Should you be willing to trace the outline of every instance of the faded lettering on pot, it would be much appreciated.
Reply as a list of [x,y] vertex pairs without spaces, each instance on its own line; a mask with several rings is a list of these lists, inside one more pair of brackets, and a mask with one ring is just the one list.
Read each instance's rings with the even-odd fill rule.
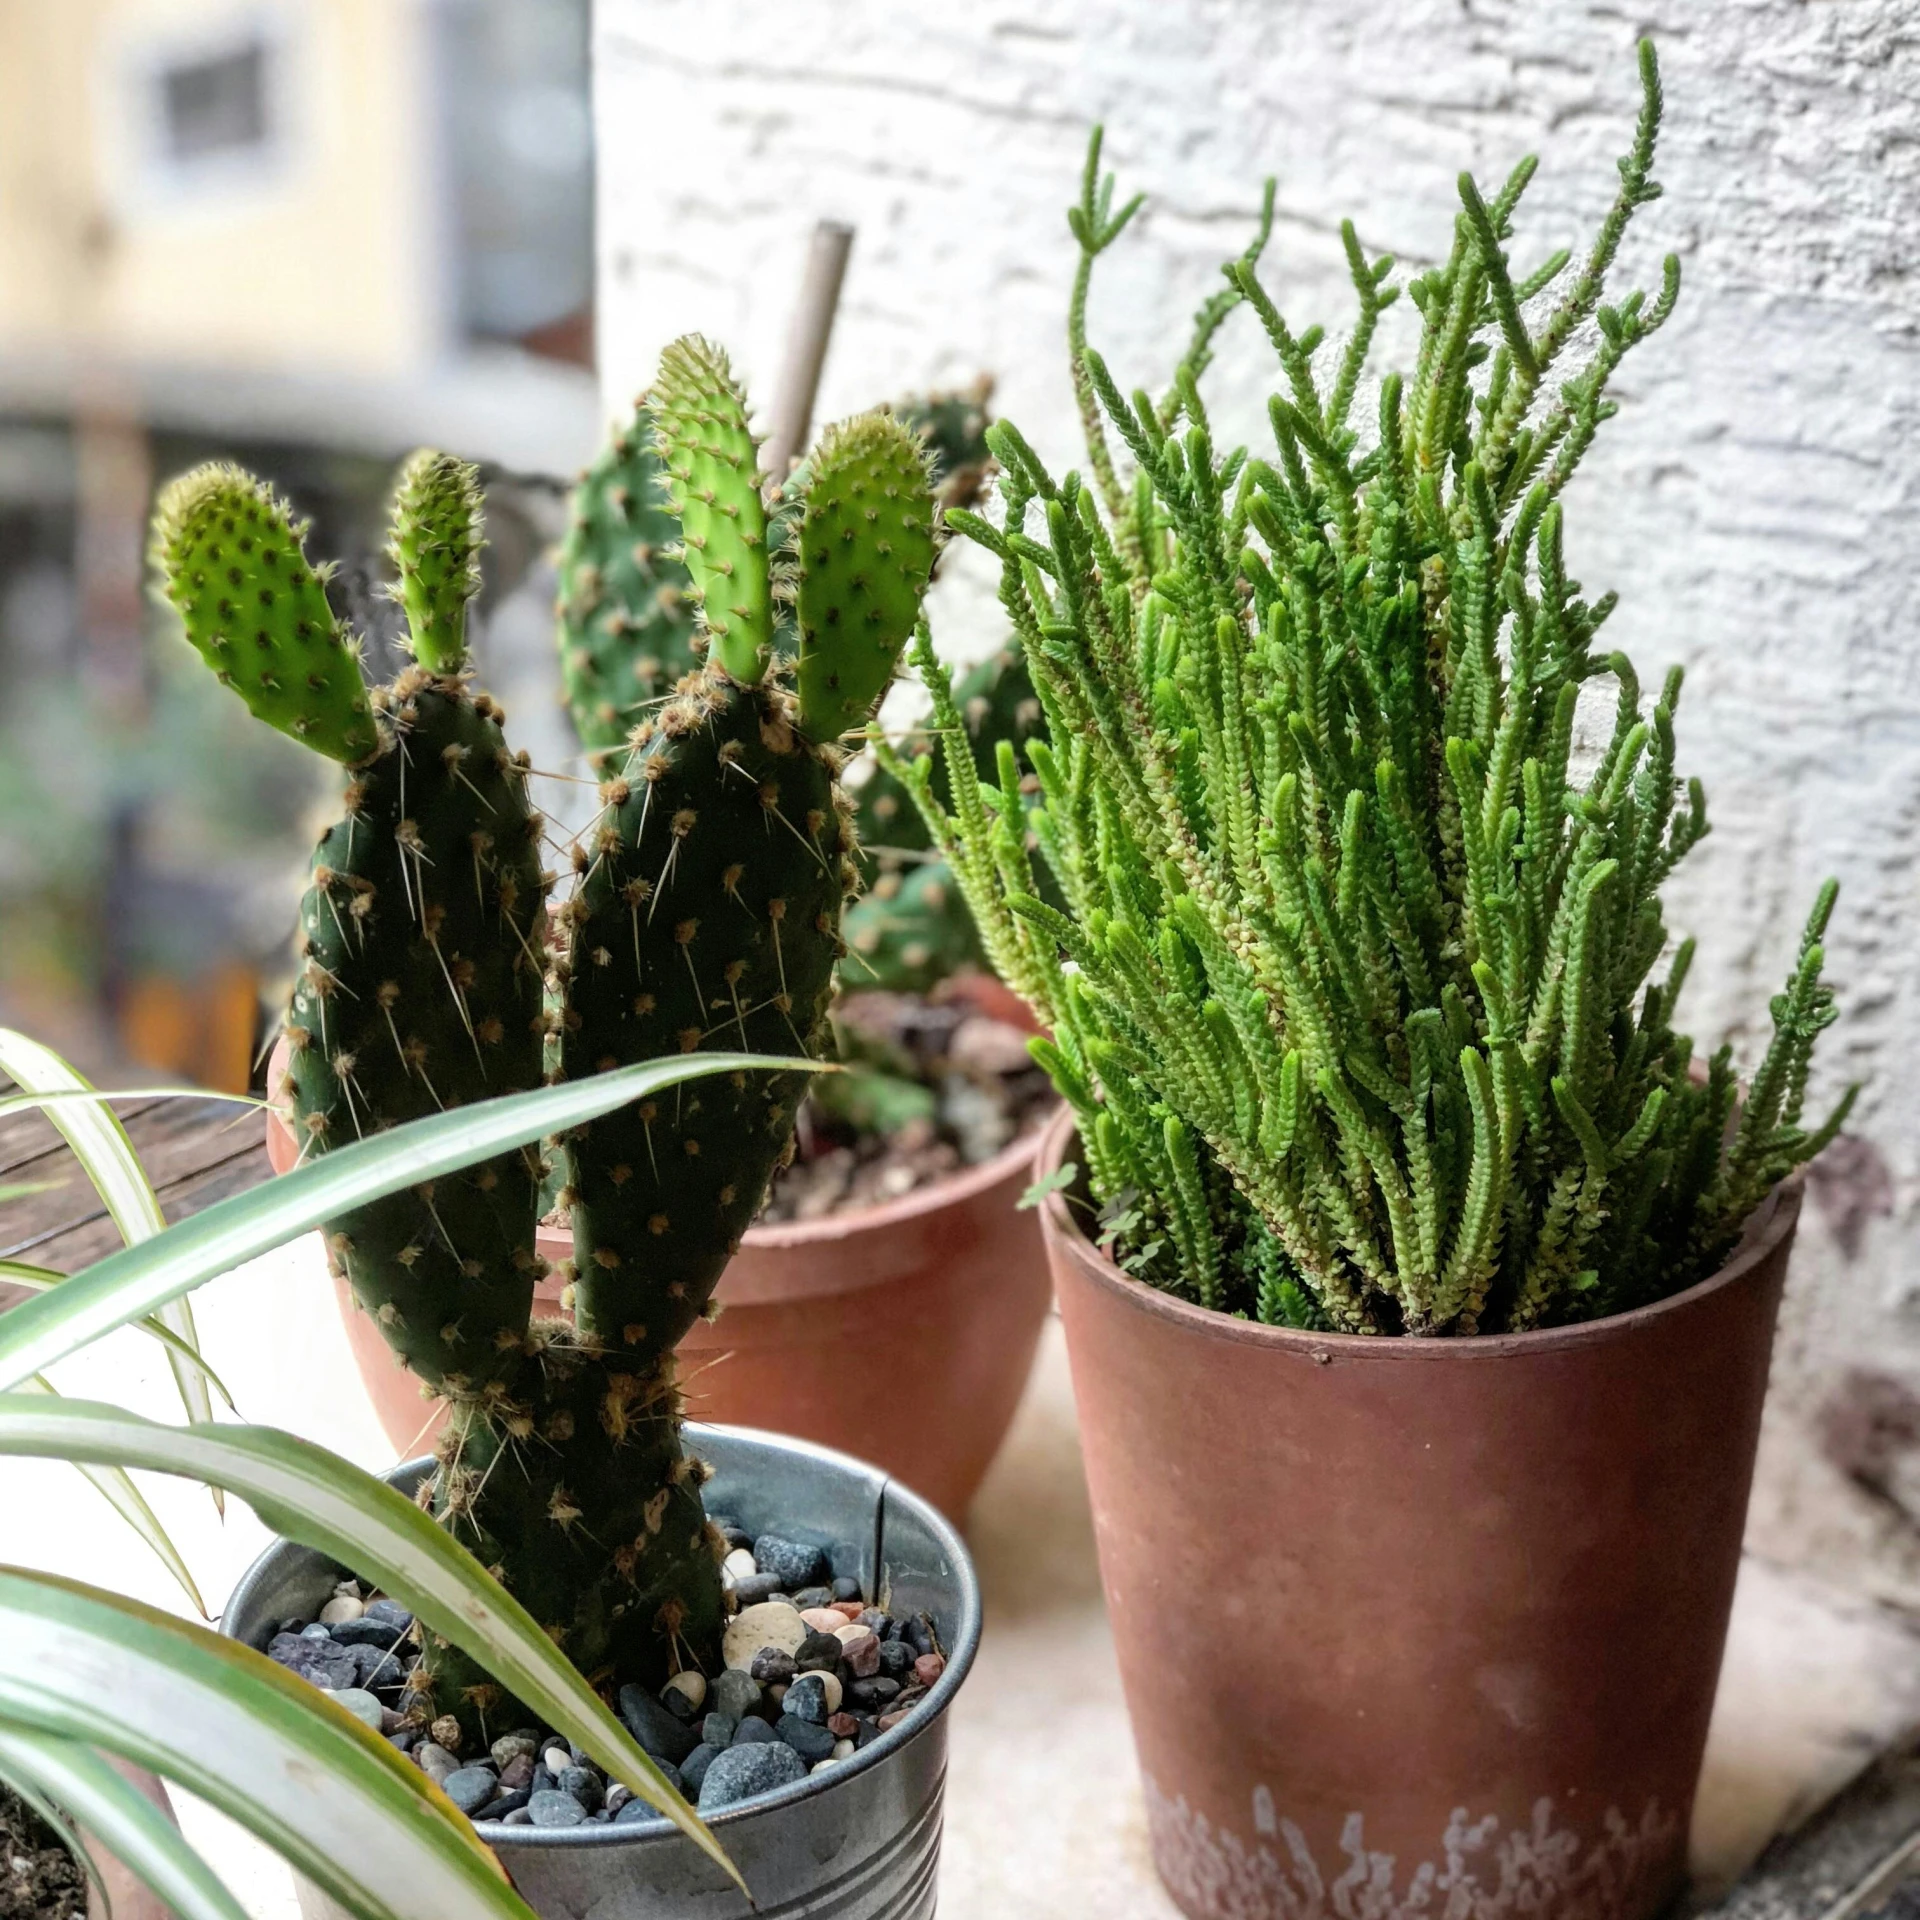
[[1537,1800],[1530,1824],[1500,1833],[1497,1816],[1473,1820],[1457,1808],[1440,1839],[1439,1855],[1402,1874],[1394,1855],[1367,1849],[1360,1812],[1347,1815],[1339,1845],[1344,1861],[1329,1879],[1295,1821],[1279,1816],[1269,1788],[1259,1785],[1252,1794],[1253,1840],[1214,1825],[1181,1797],[1168,1798],[1148,1776],[1144,1785],[1152,1847],[1159,1872],[1185,1912],[1209,1920],[1510,1920],[1511,1916],[1549,1914],[1556,1920],[1615,1920],[1643,1909],[1672,1869],[1679,1822],[1650,1800],[1636,1824],[1610,1808],[1595,1835],[1556,1825],[1551,1798]]

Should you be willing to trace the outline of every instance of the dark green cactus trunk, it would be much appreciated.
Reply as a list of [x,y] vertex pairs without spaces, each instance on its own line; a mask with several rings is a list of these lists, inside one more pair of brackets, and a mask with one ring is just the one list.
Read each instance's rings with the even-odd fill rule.
[[[320,838],[302,908],[302,964],[288,1017],[290,1097],[305,1150],[323,1150],[430,1113],[541,1084],[543,904],[538,815],[528,806],[526,769],[507,749],[493,702],[456,679],[409,669],[374,698],[390,725],[386,746],[351,778],[343,817]],[[440,1393],[476,1393],[516,1372],[537,1269],[533,1240],[537,1155],[510,1154],[328,1222],[328,1255],[404,1362]]]

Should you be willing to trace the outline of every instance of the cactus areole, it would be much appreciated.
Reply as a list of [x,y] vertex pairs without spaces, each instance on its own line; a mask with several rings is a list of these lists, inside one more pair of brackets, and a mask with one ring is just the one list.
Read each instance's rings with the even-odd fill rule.
[[[162,589],[195,648],[262,718],[348,766],[342,812],[316,845],[303,903],[286,1086],[302,1151],[316,1153],[418,1115],[535,1086],[549,1058],[563,1077],[698,1049],[818,1055],[856,863],[839,736],[866,724],[916,616],[933,555],[934,509],[919,442],[887,414],[835,428],[813,458],[810,494],[773,552],[743,396],[716,347],[691,339],[668,350],[649,410],[657,441],[621,457],[659,479],[684,562],[657,541],[660,563],[683,566],[708,658],[608,754],[599,815],[572,853],[577,885],[552,911],[527,760],[507,747],[499,707],[474,687],[464,639],[482,522],[475,469],[438,453],[416,454],[396,489],[388,554],[414,660],[388,685],[370,689],[285,502],[237,469],[210,466],[173,483],[159,504],[154,549]],[[506,1154],[326,1223],[328,1256],[424,1391],[450,1402],[432,1504],[596,1682],[656,1686],[684,1667],[716,1672],[724,1614],[719,1542],[699,1497],[705,1468],[683,1449],[673,1347],[700,1314],[791,1143],[802,1076],[772,1072],[711,1077],[582,1129],[570,1138],[573,1322],[533,1320],[541,1157]],[[470,1739],[528,1716],[451,1646],[428,1643],[414,1716],[456,1715]],[[799,651],[815,670],[796,700],[772,646],[775,601],[795,598],[810,538],[832,555],[799,599]]]

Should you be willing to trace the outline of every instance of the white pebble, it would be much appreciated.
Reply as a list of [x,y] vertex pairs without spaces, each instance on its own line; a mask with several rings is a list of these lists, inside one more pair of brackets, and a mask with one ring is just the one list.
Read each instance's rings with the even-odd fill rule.
[[798,1610],[786,1601],[767,1600],[742,1609],[723,1631],[723,1658],[728,1668],[744,1671],[750,1669],[754,1656],[769,1645],[784,1653],[794,1654],[809,1631]]
[[722,1563],[722,1570],[724,1574],[736,1580],[752,1577],[758,1570],[753,1554],[746,1548],[737,1548],[728,1552]]
[[323,1606],[318,1617],[321,1623],[331,1626],[361,1618],[365,1611],[364,1603],[357,1597],[338,1594]]
[[842,1739],[836,1743],[829,1758],[834,1761],[844,1760],[852,1755],[856,1751],[855,1742],[851,1739]]
[[822,1682],[825,1696],[826,1710],[829,1715],[839,1711],[842,1704],[843,1694],[842,1684],[837,1675],[826,1671],[818,1671],[813,1676]]
[[837,1636],[845,1645],[867,1637],[872,1630],[862,1626],[855,1622],[850,1622],[835,1630]]
[[812,1764],[809,1770],[810,1774],[816,1775],[830,1769],[837,1764],[836,1760],[830,1756]]
[[708,1691],[706,1678],[699,1671],[688,1669],[675,1674],[669,1678],[663,1691],[675,1692],[682,1696],[693,1710],[698,1711],[704,1704]]
[[557,1778],[559,1774],[574,1764],[570,1749],[563,1743],[556,1743],[543,1750],[542,1761],[548,1772]]

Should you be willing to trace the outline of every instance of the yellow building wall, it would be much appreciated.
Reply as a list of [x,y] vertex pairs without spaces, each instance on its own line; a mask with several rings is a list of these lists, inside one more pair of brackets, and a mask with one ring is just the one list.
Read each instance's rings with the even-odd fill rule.
[[[430,154],[430,95],[423,0],[0,0],[0,353],[270,370],[345,371],[374,377],[401,374],[437,352],[442,307]],[[165,52],[219,44],[258,22],[279,50],[279,138],[269,160],[189,175],[154,163],[143,107],[155,97],[149,75]]]

